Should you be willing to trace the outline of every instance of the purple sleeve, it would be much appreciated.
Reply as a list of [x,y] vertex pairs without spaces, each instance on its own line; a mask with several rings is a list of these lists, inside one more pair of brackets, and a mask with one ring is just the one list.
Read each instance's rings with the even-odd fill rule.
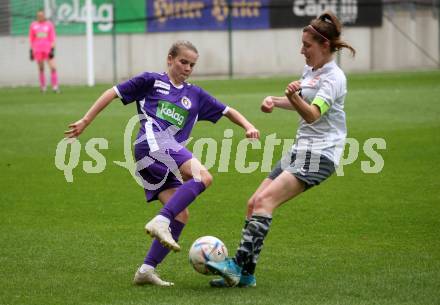
[[225,109],[226,111],[227,106],[222,103],[215,98],[210,95],[204,90],[200,89],[200,107],[198,115],[198,120],[204,120],[209,121],[215,123],[223,116]]
[[151,73],[145,72],[131,79],[126,81],[119,84],[114,87],[116,89],[117,93],[121,100],[125,105],[130,103],[134,101],[138,101],[143,99],[147,94],[152,87],[155,79]]

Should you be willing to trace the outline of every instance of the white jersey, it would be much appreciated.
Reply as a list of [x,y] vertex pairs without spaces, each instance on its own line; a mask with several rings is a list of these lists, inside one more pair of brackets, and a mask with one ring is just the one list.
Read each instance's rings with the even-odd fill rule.
[[312,151],[312,153],[321,154],[333,161],[335,165],[338,165],[342,154],[347,132],[344,108],[344,100],[347,92],[346,85],[346,78],[344,73],[333,60],[314,72],[311,67],[306,65],[301,80],[301,94],[303,99],[310,105],[316,97],[325,101],[329,108],[319,119],[309,125],[301,116],[299,127],[297,131],[296,138],[293,148],[294,153],[304,150]]

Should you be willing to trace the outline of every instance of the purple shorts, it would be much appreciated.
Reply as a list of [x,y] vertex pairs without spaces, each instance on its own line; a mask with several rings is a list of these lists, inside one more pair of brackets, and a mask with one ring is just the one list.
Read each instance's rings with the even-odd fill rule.
[[147,202],[150,202],[158,199],[158,195],[163,191],[172,188],[176,188],[183,184],[172,172],[176,170],[185,162],[193,158],[192,153],[187,148],[183,147],[177,151],[171,149],[162,151],[151,152],[148,146],[142,143],[135,145],[135,159],[138,161],[143,159],[148,162],[141,164],[137,163],[137,175],[142,178]]

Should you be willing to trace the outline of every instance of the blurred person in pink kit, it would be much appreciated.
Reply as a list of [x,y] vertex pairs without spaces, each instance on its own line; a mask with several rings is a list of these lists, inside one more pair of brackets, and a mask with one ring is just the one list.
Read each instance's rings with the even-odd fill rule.
[[51,72],[51,84],[54,92],[59,93],[58,79],[55,61],[55,41],[56,35],[54,26],[51,21],[47,20],[43,11],[41,9],[37,11],[37,20],[32,22],[29,30],[30,52],[30,57],[31,61],[35,60],[38,66],[40,87],[41,92],[46,92],[46,81],[44,67],[44,62],[47,61]]

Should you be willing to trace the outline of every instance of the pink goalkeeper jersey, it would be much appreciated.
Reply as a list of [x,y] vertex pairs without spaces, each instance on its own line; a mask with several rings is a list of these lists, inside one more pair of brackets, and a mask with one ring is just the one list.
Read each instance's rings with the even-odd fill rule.
[[54,43],[55,39],[55,30],[53,24],[47,20],[42,22],[34,21],[31,23],[29,33],[29,38],[32,49],[35,51],[49,52]]

